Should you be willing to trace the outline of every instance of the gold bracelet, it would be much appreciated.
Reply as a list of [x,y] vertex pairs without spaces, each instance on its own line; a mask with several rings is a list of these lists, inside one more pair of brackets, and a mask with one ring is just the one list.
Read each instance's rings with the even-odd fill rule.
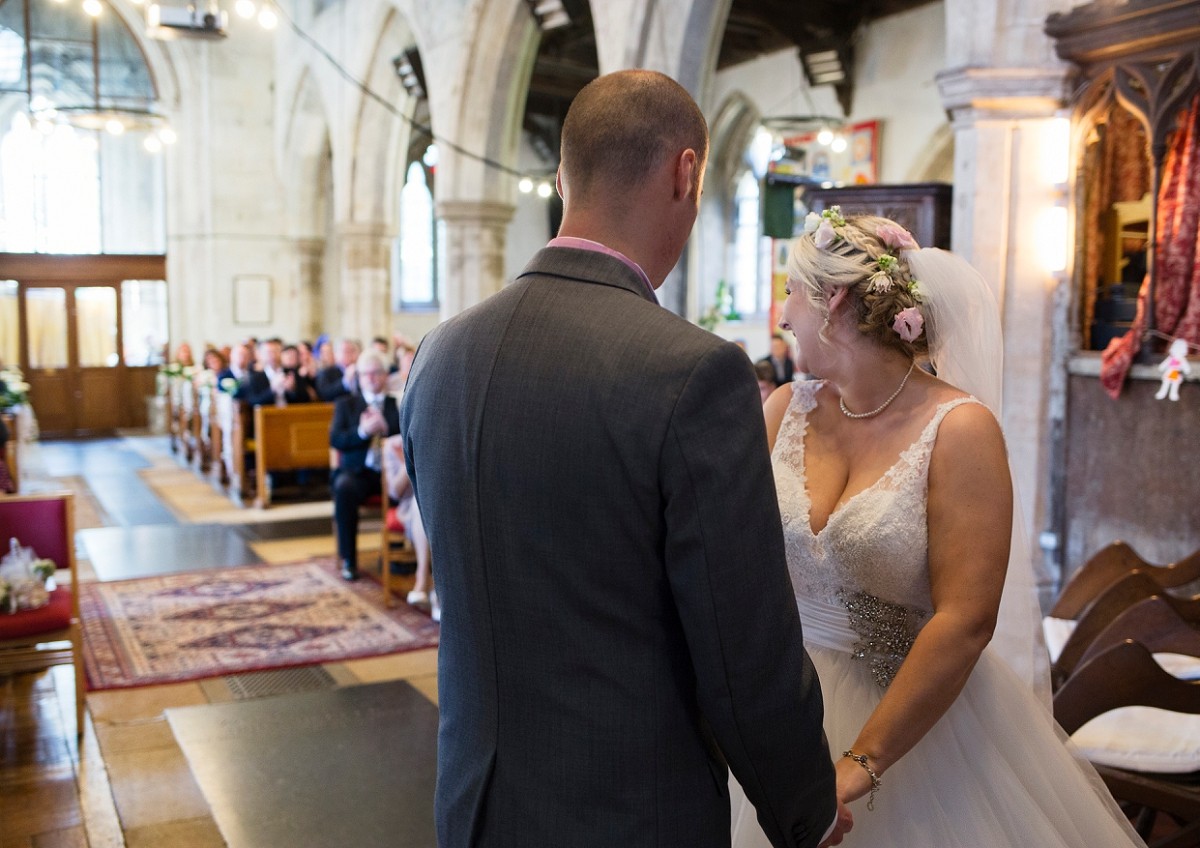
[[867,807],[868,811],[873,811],[874,797],[881,785],[881,780],[868,763],[868,756],[865,754],[855,754],[852,750],[847,749],[842,756],[853,760],[863,767],[869,776],[872,786],[869,797]]

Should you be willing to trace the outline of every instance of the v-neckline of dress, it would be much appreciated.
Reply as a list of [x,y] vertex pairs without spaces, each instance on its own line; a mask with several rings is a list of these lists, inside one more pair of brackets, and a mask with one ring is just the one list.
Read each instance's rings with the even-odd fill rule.
[[[812,499],[808,489],[807,462],[807,448],[806,441],[809,428],[809,415],[812,409],[805,410],[799,442],[800,455],[799,459],[800,489],[804,503],[804,527],[812,538],[819,539],[836,519],[852,504],[862,496],[875,489],[903,463],[912,449],[924,440],[930,427],[938,419],[943,407],[958,402],[961,398],[954,398],[938,404],[929,420],[915,439],[901,451],[893,462],[876,480],[847,499],[836,504],[820,530],[814,530],[812,526]],[[817,400],[813,394],[813,408]]]

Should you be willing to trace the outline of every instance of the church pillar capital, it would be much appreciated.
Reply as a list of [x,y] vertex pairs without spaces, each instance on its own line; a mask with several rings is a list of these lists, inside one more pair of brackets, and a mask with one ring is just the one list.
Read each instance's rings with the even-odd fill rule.
[[504,286],[505,250],[507,228],[515,210],[514,205],[493,201],[449,200],[438,201],[436,205],[440,259],[439,272],[441,279],[441,313],[443,318],[451,317],[499,291]]
[[1060,110],[1069,97],[1073,71],[1066,66],[1054,68],[1028,67],[962,67],[946,69],[935,76],[944,107],[952,114],[956,127],[985,119],[1019,119],[1052,117]]

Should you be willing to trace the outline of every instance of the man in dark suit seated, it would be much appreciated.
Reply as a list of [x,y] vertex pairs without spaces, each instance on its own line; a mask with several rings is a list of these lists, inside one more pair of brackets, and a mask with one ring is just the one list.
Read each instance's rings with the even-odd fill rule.
[[316,389],[319,401],[334,401],[343,396],[353,394],[358,390],[355,372],[355,364],[361,349],[360,345],[352,339],[344,338],[337,343],[335,358],[335,364],[318,372],[316,379]]
[[774,383],[776,387],[792,382],[794,378],[794,364],[789,345],[781,333],[774,333],[770,345],[770,352],[768,356],[762,358],[757,362],[771,365],[774,377]]
[[382,440],[399,432],[398,408],[394,398],[384,393],[389,364],[377,351],[368,350],[360,354],[355,364],[360,391],[339,398],[336,403],[330,434],[330,445],[340,452],[340,461],[332,481],[337,548],[342,577],[348,581],[357,580],[357,539],[359,507],[372,495],[381,493]]
[[418,350],[402,403],[404,454],[430,543],[442,612],[438,675],[440,719],[435,817],[440,848],[510,848],[518,846],[729,848],[731,834],[726,762],[733,768],[773,846],[807,848],[839,842],[851,816],[838,813],[835,772],[823,733],[821,687],[803,646],[756,382],[744,351],[659,306],[655,293],[682,253],[697,215],[709,140],[703,114],[681,85],[654,71],[623,71],[594,79],[574,99],[563,122],[558,182],[565,208],[560,232],[505,289],[429,331]]
[[229,356],[229,364],[217,374],[217,386],[219,390],[233,395],[247,378],[250,372],[251,353],[245,343],[238,343],[231,348]]
[[261,341],[258,345],[258,369],[248,372],[233,394],[234,398],[255,406],[285,404],[285,375],[281,361],[282,341],[276,338]]

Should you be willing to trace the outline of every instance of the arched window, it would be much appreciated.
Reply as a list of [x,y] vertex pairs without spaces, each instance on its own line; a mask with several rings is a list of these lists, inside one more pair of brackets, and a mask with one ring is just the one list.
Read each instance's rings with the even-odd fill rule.
[[397,273],[394,278],[399,281],[396,303],[397,311],[408,309],[437,308],[438,304],[434,228],[434,206],[426,169],[421,161],[413,161],[408,167],[405,183],[400,195],[400,233],[397,243]]
[[76,6],[45,0],[0,0],[0,252],[87,253],[163,253],[165,246],[164,184],[161,153],[163,140],[173,138],[161,117],[155,114],[156,91],[143,54],[128,28],[107,3],[94,18]]
[[743,317],[762,314],[767,311],[769,280],[769,244],[762,238],[760,215],[760,184],[751,171],[746,170],[738,182],[735,194],[733,243],[730,267],[733,310]]

